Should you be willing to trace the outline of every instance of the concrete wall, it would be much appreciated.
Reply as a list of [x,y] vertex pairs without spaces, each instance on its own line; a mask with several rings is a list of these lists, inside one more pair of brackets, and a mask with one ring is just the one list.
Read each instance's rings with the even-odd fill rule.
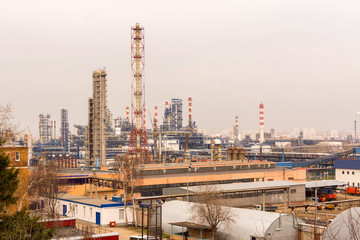
[[360,187],[360,170],[355,169],[336,169],[335,172],[335,179],[341,181],[343,181],[349,184],[349,186],[351,186]]

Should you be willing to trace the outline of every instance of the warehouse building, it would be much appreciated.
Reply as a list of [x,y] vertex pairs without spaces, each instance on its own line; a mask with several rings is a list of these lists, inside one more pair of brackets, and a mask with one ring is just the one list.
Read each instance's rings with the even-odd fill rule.
[[[244,207],[251,206],[255,204],[262,204],[265,196],[265,204],[281,204],[286,201],[289,206],[292,203],[299,203],[305,201],[305,183],[300,183],[289,181],[269,181],[265,182],[254,182],[242,183],[220,184],[213,185],[217,191],[223,192],[222,196],[224,199],[224,205],[235,207]],[[165,196],[166,195],[185,194],[190,193],[190,194],[202,191],[202,187],[195,186],[193,187],[181,187],[167,188],[163,190]]]
[[[301,231],[299,224],[304,222],[300,219],[291,215],[290,215],[245,209],[235,208],[231,208],[231,211],[234,216],[234,221],[227,227],[220,224],[217,234],[230,240],[262,240],[266,239],[289,240],[297,240]],[[164,232],[171,233],[171,232],[175,233],[179,236],[184,229],[184,226],[171,225],[171,223],[187,222],[191,222],[192,216],[189,210],[191,205],[196,203],[192,203],[180,201],[171,201],[163,204],[162,211],[162,219]]]

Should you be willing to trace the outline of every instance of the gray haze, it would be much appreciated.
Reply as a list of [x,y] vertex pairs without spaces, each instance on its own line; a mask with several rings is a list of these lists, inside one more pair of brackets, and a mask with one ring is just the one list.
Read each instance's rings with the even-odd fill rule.
[[197,1],[191,0],[162,1],[50,0],[37,1],[31,0],[2,0],[0,4],[0,69],[1,89],[0,104],[12,103],[17,121],[25,128],[29,125],[34,135],[38,135],[38,114],[50,113],[60,127],[60,108],[69,108],[70,125],[87,123],[87,100],[92,94],[92,70],[105,66],[108,72],[108,106],[115,116],[125,116],[125,107],[130,105],[130,27],[138,22],[145,27],[146,43],[146,107],[153,115],[153,106],[158,105],[161,118],[165,100],[182,97],[185,109],[188,96],[193,97],[193,118],[201,128],[208,130],[232,127],[238,114],[240,129],[258,129],[259,121],[258,108],[261,101],[265,104],[265,129],[289,130],[295,127],[314,127],[320,130],[352,130],[355,112],[360,111],[360,0],[291,0],[275,1],[271,0]]

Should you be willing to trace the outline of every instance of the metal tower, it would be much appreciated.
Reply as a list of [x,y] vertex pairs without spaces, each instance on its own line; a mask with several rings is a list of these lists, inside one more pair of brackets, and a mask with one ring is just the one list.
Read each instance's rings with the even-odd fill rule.
[[68,109],[61,109],[61,144],[64,149],[64,152],[68,152],[69,148],[69,138],[68,140],[69,130],[68,113]]
[[144,77],[145,57],[145,53],[144,28],[137,23],[136,26],[131,28],[131,64],[132,72],[131,97],[132,95],[131,104],[131,116],[132,124],[129,148],[128,153],[128,157],[131,157],[131,159],[137,161],[137,163],[149,163],[151,160],[149,152],[146,134],[145,109],[145,86]]

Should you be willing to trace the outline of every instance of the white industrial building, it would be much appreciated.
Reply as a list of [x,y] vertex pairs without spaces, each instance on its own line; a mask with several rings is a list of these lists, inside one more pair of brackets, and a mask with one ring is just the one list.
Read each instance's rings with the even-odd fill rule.
[[346,183],[350,186],[360,187],[360,160],[356,160],[338,159],[340,160],[335,160],[334,166],[335,170],[335,176],[336,180],[342,181]]
[[[119,203],[106,200],[92,198],[67,194],[64,194],[58,198],[58,213],[64,216],[72,217],[78,219],[86,221],[100,225],[108,225],[112,222],[114,222],[118,225],[126,225],[125,213],[125,209],[123,203]],[[132,208],[130,205],[127,209],[127,214],[128,222],[133,222],[132,212]]]
[[[252,210],[237,208],[231,208],[232,213],[234,216],[234,222],[230,223],[230,226],[226,228],[224,225],[220,225],[218,229],[218,234],[230,240],[264,240],[268,239],[287,240],[297,240],[299,235],[299,227],[298,223],[304,223],[302,220],[292,215]],[[193,203],[181,201],[171,201],[163,204],[162,207],[162,221],[164,232],[171,233],[171,231],[176,232],[180,232],[183,228],[174,226],[172,230],[170,223],[187,221],[192,222],[190,208]],[[198,223],[202,225],[207,223]]]

